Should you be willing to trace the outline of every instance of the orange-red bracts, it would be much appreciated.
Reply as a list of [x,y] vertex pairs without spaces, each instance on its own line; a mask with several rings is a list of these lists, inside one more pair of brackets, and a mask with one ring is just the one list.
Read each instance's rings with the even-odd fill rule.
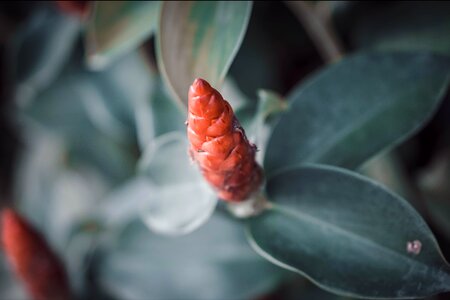
[[7,258],[16,274],[24,283],[32,299],[37,300],[65,300],[70,299],[69,287],[64,267],[56,255],[52,252],[43,238],[38,232],[19,215],[11,209],[4,209],[2,212],[2,226],[1,235],[4,251]]
[[244,131],[237,120],[229,103],[225,101],[219,92],[213,88],[204,79],[196,79],[189,89],[188,100],[188,122],[187,132],[190,143],[190,152],[192,157],[198,164],[205,178],[218,192],[220,198],[227,201],[241,201],[246,199],[260,186],[262,179],[262,171],[255,160],[256,146],[248,142]]

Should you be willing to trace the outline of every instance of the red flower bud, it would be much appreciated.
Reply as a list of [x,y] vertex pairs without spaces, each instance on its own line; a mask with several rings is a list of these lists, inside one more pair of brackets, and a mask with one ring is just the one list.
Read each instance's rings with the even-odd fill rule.
[[2,240],[5,253],[7,258],[16,274],[22,281],[25,285],[32,299],[37,300],[61,299],[62,300],[70,299],[69,287],[66,275],[65,270],[58,258],[51,250],[41,235],[19,215],[11,209],[4,209],[2,212]]
[[237,120],[229,103],[225,101],[219,92],[213,88],[204,79],[196,79],[189,90],[188,99],[188,125],[187,132],[190,143],[190,153],[192,157],[198,164],[204,177],[218,192],[220,198],[227,201],[242,201],[248,198],[260,185],[262,181],[262,171],[255,160],[256,146],[249,143],[244,131]]

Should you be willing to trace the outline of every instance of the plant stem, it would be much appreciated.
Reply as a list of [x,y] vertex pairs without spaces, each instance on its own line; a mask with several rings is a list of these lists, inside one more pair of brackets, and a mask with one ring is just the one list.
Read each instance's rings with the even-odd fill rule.
[[314,43],[323,59],[328,63],[334,62],[339,60],[343,57],[342,44],[335,33],[333,26],[331,26],[329,14],[324,14],[322,5],[320,12],[307,1],[285,1],[286,4],[292,11],[303,25],[305,29]]
[[271,207],[271,203],[267,200],[262,190],[259,190],[250,197],[244,201],[236,203],[228,203],[227,208],[230,213],[235,217],[240,218],[247,218],[261,214],[262,212]]

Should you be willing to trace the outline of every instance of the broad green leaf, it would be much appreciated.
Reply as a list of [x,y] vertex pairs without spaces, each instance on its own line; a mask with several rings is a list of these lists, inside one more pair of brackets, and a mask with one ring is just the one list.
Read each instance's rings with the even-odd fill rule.
[[[280,172],[268,180],[267,191],[268,196],[273,202],[273,207],[263,214],[249,221],[249,230],[252,245],[262,255],[276,264],[304,275],[321,287],[329,291],[348,296],[378,298],[418,298],[450,290],[450,268],[442,256],[434,236],[420,215],[404,200],[374,182],[355,173],[334,167],[310,166],[289,169]],[[411,251],[411,243],[422,246],[416,251]]]
[[361,11],[356,16],[356,22],[351,33],[352,40],[357,47],[371,48],[378,50],[389,50],[432,51],[438,53],[450,55],[450,19],[450,3],[440,2],[426,1],[428,2],[399,2],[380,6],[376,9]]
[[157,39],[157,50],[158,62],[167,84],[174,92],[179,101],[187,106],[187,98],[188,88],[195,78],[200,77],[206,80],[215,88],[219,88],[239,48],[244,36],[250,16],[252,2],[246,1],[167,1],[163,3]]
[[219,299],[252,299],[269,291],[275,287],[284,273],[283,270],[263,260],[251,249],[246,241],[244,231],[240,223],[222,215],[215,214],[208,222],[198,230],[186,236],[174,238],[162,237],[149,232],[141,222],[133,222],[123,231],[115,243],[108,245],[102,255],[98,255],[99,260],[96,278],[104,291],[118,299]]
[[88,23],[86,35],[87,61],[89,66],[94,69],[102,68],[117,58],[139,46],[147,38],[151,35],[156,28],[161,6],[160,1],[96,1],[93,6],[93,11]]
[[266,171],[272,172],[285,167],[309,162],[329,164],[352,169],[358,167],[372,156],[389,147],[395,146],[420,128],[435,111],[448,85],[450,70],[450,58],[428,54],[398,53],[369,53],[350,57],[323,70],[295,89],[288,98],[290,105],[286,113],[281,116],[270,138],[265,158]]
[[171,235],[177,235],[190,233],[205,223],[213,213],[218,200],[215,194],[203,178],[197,166],[192,163],[188,153],[189,146],[186,135],[178,132],[174,132],[160,136],[151,142],[148,146],[138,164],[141,175],[150,183],[154,185],[151,192],[142,198],[140,205],[140,213],[144,221],[150,229],[156,232]]

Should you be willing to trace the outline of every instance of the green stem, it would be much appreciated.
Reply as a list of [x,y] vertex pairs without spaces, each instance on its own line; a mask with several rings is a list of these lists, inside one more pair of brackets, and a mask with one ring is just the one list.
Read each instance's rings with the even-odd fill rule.
[[321,6],[321,14],[310,2],[304,1],[285,1],[286,4],[292,11],[303,25],[305,29],[316,46],[322,57],[327,63],[335,62],[341,59],[343,55],[342,44],[335,33],[334,29],[329,20],[329,14],[323,14],[323,6]]
[[252,194],[249,198],[244,201],[236,203],[229,203],[227,206],[228,211],[235,217],[240,218],[247,218],[259,215],[260,214],[267,209],[271,208],[271,203],[267,199],[261,189],[256,192]]

